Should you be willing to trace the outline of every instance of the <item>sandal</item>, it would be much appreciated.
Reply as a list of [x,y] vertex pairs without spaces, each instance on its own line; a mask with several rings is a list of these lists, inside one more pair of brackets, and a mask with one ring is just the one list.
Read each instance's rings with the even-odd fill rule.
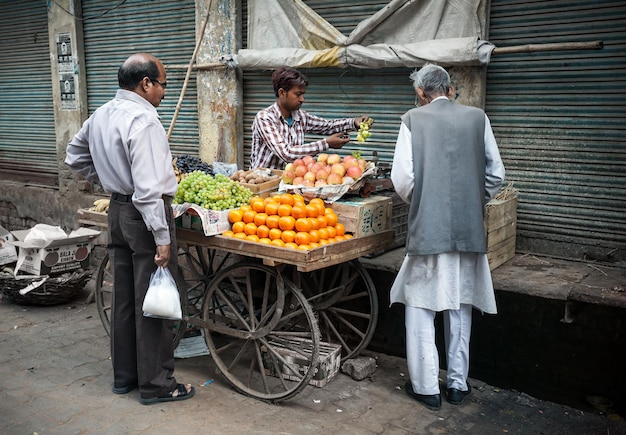
[[[195,389],[192,385],[190,390],[188,392],[185,385],[179,383],[176,388],[166,396],[151,398],[140,398],[140,403],[144,405],[148,405],[157,403],[175,401],[179,401],[188,399],[194,396],[195,392]],[[174,396],[174,392],[178,392],[176,396]]]

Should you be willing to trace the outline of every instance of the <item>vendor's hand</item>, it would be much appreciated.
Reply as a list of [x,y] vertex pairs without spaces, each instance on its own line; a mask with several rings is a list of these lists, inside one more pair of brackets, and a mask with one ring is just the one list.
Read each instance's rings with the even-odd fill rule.
[[328,143],[330,148],[339,149],[343,147],[344,145],[350,141],[350,138],[348,134],[344,132],[339,132],[341,133],[336,133],[326,138],[327,143]]
[[355,126],[355,129],[359,129],[361,123],[365,122],[370,118],[368,115],[365,115],[355,118],[354,122]]
[[170,259],[170,244],[164,245],[157,246],[156,253],[154,260],[155,264],[160,267],[167,267]]

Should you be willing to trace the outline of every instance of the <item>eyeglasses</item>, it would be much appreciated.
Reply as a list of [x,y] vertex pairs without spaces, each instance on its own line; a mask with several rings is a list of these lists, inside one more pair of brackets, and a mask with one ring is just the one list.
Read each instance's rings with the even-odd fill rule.
[[156,82],[157,83],[164,89],[166,89],[167,85],[167,81],[161,82],[159,80],[155,79],[150,79],[151,82],[154,83]]

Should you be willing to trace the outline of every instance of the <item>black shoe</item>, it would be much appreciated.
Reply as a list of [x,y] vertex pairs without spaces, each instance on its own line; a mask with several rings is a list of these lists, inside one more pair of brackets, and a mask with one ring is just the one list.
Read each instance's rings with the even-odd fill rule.
[[126,394],[135,389],[136,387],[136,385],[127,385],[129,386],[117,387],[113,386],[112,388],[112,392],[116,394]]
[[427,408],[433,410],[440,410],[441,406],[441,394],[429,395],[425,395],[419,394],[414,392],[412,385],[410,381],[405,383],[405,389],[407,393],[410,397],[424,405]]
[[466,391],[462,391],[458,389],[454,388],[449,388],[447,391],[447,400],[450,404],[457,405],[462,404],[466,397],[470,395],[472,390],[470,383],[467,384],[468,390]]

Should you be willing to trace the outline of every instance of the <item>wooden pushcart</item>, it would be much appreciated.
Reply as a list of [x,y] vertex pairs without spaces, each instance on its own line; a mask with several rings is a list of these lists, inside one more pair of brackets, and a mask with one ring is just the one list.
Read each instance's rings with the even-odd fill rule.
[[[393,243],[394,230],[354,238],[306,251],[300,251],[220,236],[208,236],[192,230],[177,229],[179,275],[178,279],[183,309],[183,320],[176,325],[174,340],[178,341],[189,328],[202,328],[211,357],[226,380],[241,393],[266,401],[276,402],[292,398],[307,385],[320,367],[320,343],[334,343],[341,346],[342,359],[355,356],[369,344],[375,329],[378,315],[378,301],[375,287],[367,271],[357,259]],[[108,333],[111,295],[113,278],[107,256],[99,264],[96,276],[96,303],[101,320]],[[79,215],[79,223],[94,225],[94,218],[87,219],[83,210]]]

